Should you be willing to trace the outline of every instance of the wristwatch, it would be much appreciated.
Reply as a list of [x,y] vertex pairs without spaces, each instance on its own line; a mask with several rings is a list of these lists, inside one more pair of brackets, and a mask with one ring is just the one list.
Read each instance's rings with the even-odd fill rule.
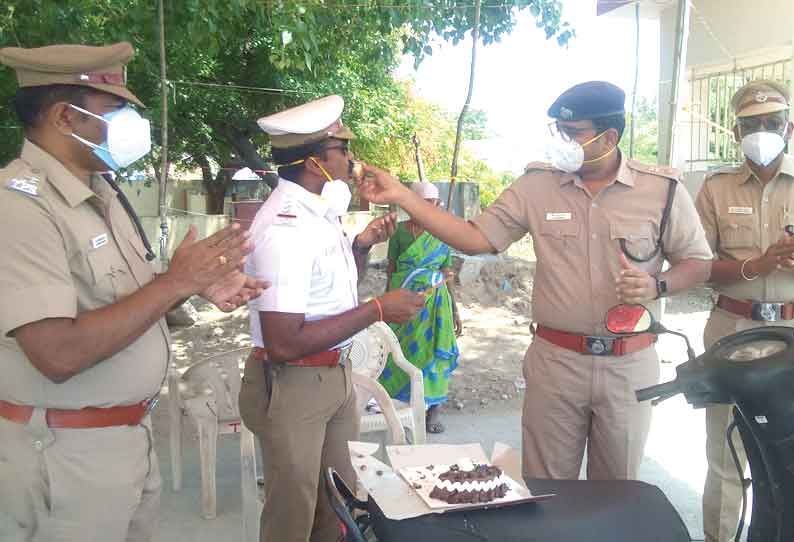
[[659,275],[654,276],[657,294],[656,299],[663,297],[667,294],[667,283],[665,279],[661,279]]

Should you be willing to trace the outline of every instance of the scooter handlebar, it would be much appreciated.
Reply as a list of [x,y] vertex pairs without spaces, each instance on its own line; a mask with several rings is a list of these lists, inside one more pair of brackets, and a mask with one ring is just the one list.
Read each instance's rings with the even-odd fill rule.
[[648,401],[658,397],[668,397],[681,392],[678,380],[677,379],[670,381],[638,390],[635,393],[638,402]]

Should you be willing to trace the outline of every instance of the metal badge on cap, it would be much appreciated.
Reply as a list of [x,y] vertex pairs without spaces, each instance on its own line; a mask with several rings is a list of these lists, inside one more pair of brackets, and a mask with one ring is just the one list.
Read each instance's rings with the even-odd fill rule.
[[769,97],[768,95],[760,91],[758,91],[755,95],[755,101],[758,103],[765,103],[768,101]]

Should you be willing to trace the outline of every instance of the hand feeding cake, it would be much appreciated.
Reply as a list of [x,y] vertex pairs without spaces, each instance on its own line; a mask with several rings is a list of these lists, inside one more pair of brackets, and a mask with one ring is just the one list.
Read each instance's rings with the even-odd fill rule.
[[474,464],[465,458],[438,475],[436,483],[429,497],[453,504],[486,503],[505,496],[509,489],[506,478],[503,474],[501,469],[495,466],[484,464]]

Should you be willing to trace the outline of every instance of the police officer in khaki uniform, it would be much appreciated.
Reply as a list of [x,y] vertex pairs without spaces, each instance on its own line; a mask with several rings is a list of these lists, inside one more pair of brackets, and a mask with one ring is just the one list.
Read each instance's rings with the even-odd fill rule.
[[193,230],[175,252],[169,271],[154,278],[137,218],[115,184],[99,173],[132,163],[149,151],[149,125],[129,104],[142,104],[125,86],[125,65],[134,53],[130,44],[121,43],[105,47],[61,45],[32,49],[0,48],[0,62],[15,69],[20,87],[14,102],[26,138],[19,158],[0,170],[0,366],[0,537],[2,541],[113,542],[150,540],[159,505],[160,478],[153,448],[149,414],[167,371],[170,335],[162,316],[181,300],[199,292],[228,310],[258,294],[258,284],[236,270],[251,246],[239,229],[229,229],[198,243]]
[[[624,126],[624,92],[607,82],[589,82],[574,86],[562,94],[548,110],[556,137],[550,149],[552,164],[534,163],[493,204],[469,223],[423,202],[386,173],[370,167],[366,172],[375,178],[363,182],[361,192],[369,201],[396,203],[436,237],[468,254],[500,252],[528,233],[532,235],[537,261],[532,303],[537,330],[523,363],[527,385],[523,413],[523,470],[526,478],[578,478],[586,446],[588,479],[636,478],[650,424],[651,406],[637,403],[633,391],[658,382],[659,370],[653,335],[643,334],[630,338],[612,338],[604,327],[605,312],[618,302],[644,302],[658,314],[658,296],[691,287],[708,277],[711,255],[689,194],[677,182],[678,174],[672,170],[626,160],[617,148]],[[674,189],[665,227],[661,226],[670,190]],[[660,273],[664,259],[671,261],[670,270]]]
[[[695,202],[708,240],[715,255],[710,280],[719,296],[704,331],[704,344],[708,347],[721,338],[741,330],[768,325],[794,326],[794,240],[785,231],[785,226],[794,225],[794,158],[783,151],[794,127],[789,120],[789,93],[784,84],[760,80],[747,84],[737,91],[731,103],[737,117],[733,132],[745,155],[745,162],[739,166],[720,169],[708,175]],[[713,405],[706,408],[707,449],[708,469],[703,498],[704,531],[707,542],[733,541],[738,522],[742,486],[725,436],[732,417],[730,405]],[[734,439],[743,469],[746,465],[746,456],[738,436]]]
[[344,103],[340,96],[330,96],[259,119],[259,125],[270,135],[273,158],[279,165],[279,184],[254,218],[251,229],[256,248],[245,267],[250,275],[273,284],[262,297],[250,303],[251,331],[255,347],[247,361],[239,401],[243,421],[259,437],[265,456],[266,499],[261,518],[261,540],[269,542],[336,542],[340,535],[337,519],[328,503],[323,486],[323,471],[333,466],[350,485],[355,481],[347,443],[358,438],[358,416],[351,380],[350,337],[377,321],[402,323],[411,319],[424,306],[425,295],[397,289],[365,304],[358,304],[357,281],[364,271],[369,247],[389,238],[396,226],[394,213],[374,220],[351,243],[346,237],[339,218],[346,213],[351,196],[348,184],[353,164],[348,145],[354,134],[340,121]]

